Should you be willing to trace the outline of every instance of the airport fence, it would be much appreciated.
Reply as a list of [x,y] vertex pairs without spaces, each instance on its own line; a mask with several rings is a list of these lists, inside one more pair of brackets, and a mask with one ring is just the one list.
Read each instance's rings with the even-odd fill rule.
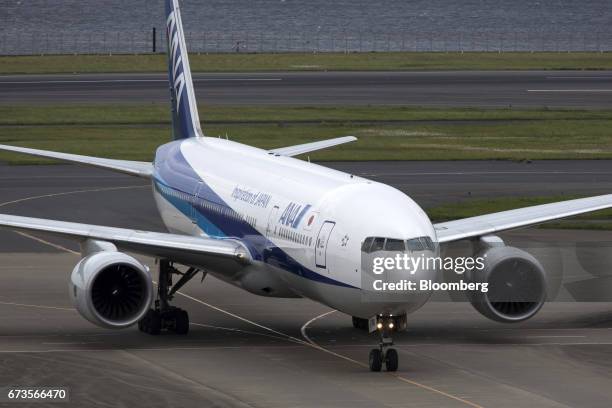
[[[560,33],[538,32],[506,32],[408,33],[363,33],[325,34],[321,33],[288,35],[262,34],[246,32],[218,33],[198,32],[186,32],[186,39],[190,52],[203,53],[222,53],[243,52],[247,53],[328,52],[394,52],[403,51],[426,52],[467,52],[472,51],[505,52],[519,51],[528,52],[544,51],[555,52],[606,52],[612,50],[612,32],[566,32]],[[80,54],[133,54],[157,52],[165,52],[166,46],[165,31],[153,29],[148,31],[86,32],[59,31],[51,33],[22,33],[0,32],[0,55]]]

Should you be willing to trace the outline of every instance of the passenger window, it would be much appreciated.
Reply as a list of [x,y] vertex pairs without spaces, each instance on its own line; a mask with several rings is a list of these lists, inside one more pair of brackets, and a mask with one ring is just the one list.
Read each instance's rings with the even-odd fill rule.
[[385,246],[385,250],[388,251],[404,251],[405,249],[405,245],[403,240],[397,239],[392,239],[388,238],[386,241]]
[[369,237],[365,239],[362,245],[361,250],[363,252],[368,253],[372,244],[372,242],[374,238],[373,237]]
[[374,238],[370,251],[371,252],[382,250],[384,247],[385,238],[384,238],[376,237],[378,238]]

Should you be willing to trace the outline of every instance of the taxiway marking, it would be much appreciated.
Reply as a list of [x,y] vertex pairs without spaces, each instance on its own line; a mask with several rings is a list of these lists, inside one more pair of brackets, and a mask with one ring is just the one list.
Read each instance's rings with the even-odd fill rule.
[[569,93],[573,92],[580,93],[593,93],[612,92],[612,89],[528,89],[527,92],[540,93],[544,93],[548,92],[553,93],[562,93],[566,92]]

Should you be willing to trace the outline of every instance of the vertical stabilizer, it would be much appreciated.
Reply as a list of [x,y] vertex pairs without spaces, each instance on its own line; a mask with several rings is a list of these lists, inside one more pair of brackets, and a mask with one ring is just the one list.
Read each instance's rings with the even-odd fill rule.
[[168,66],[168,71],[171,99],[173,131],[174,139],[180,139],[203,136],[200,124],[190,67],[178,0],[166,0],[166,23]]

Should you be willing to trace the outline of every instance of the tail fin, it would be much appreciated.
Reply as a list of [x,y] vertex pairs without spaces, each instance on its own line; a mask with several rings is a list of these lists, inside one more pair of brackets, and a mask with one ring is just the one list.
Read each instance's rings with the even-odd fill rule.
[[182,139],[192,137],[203,136],[200,124],[190,67],[178,0],[166,0],[166,15],[168,71],[171,99],[173,131],[173,139]]

